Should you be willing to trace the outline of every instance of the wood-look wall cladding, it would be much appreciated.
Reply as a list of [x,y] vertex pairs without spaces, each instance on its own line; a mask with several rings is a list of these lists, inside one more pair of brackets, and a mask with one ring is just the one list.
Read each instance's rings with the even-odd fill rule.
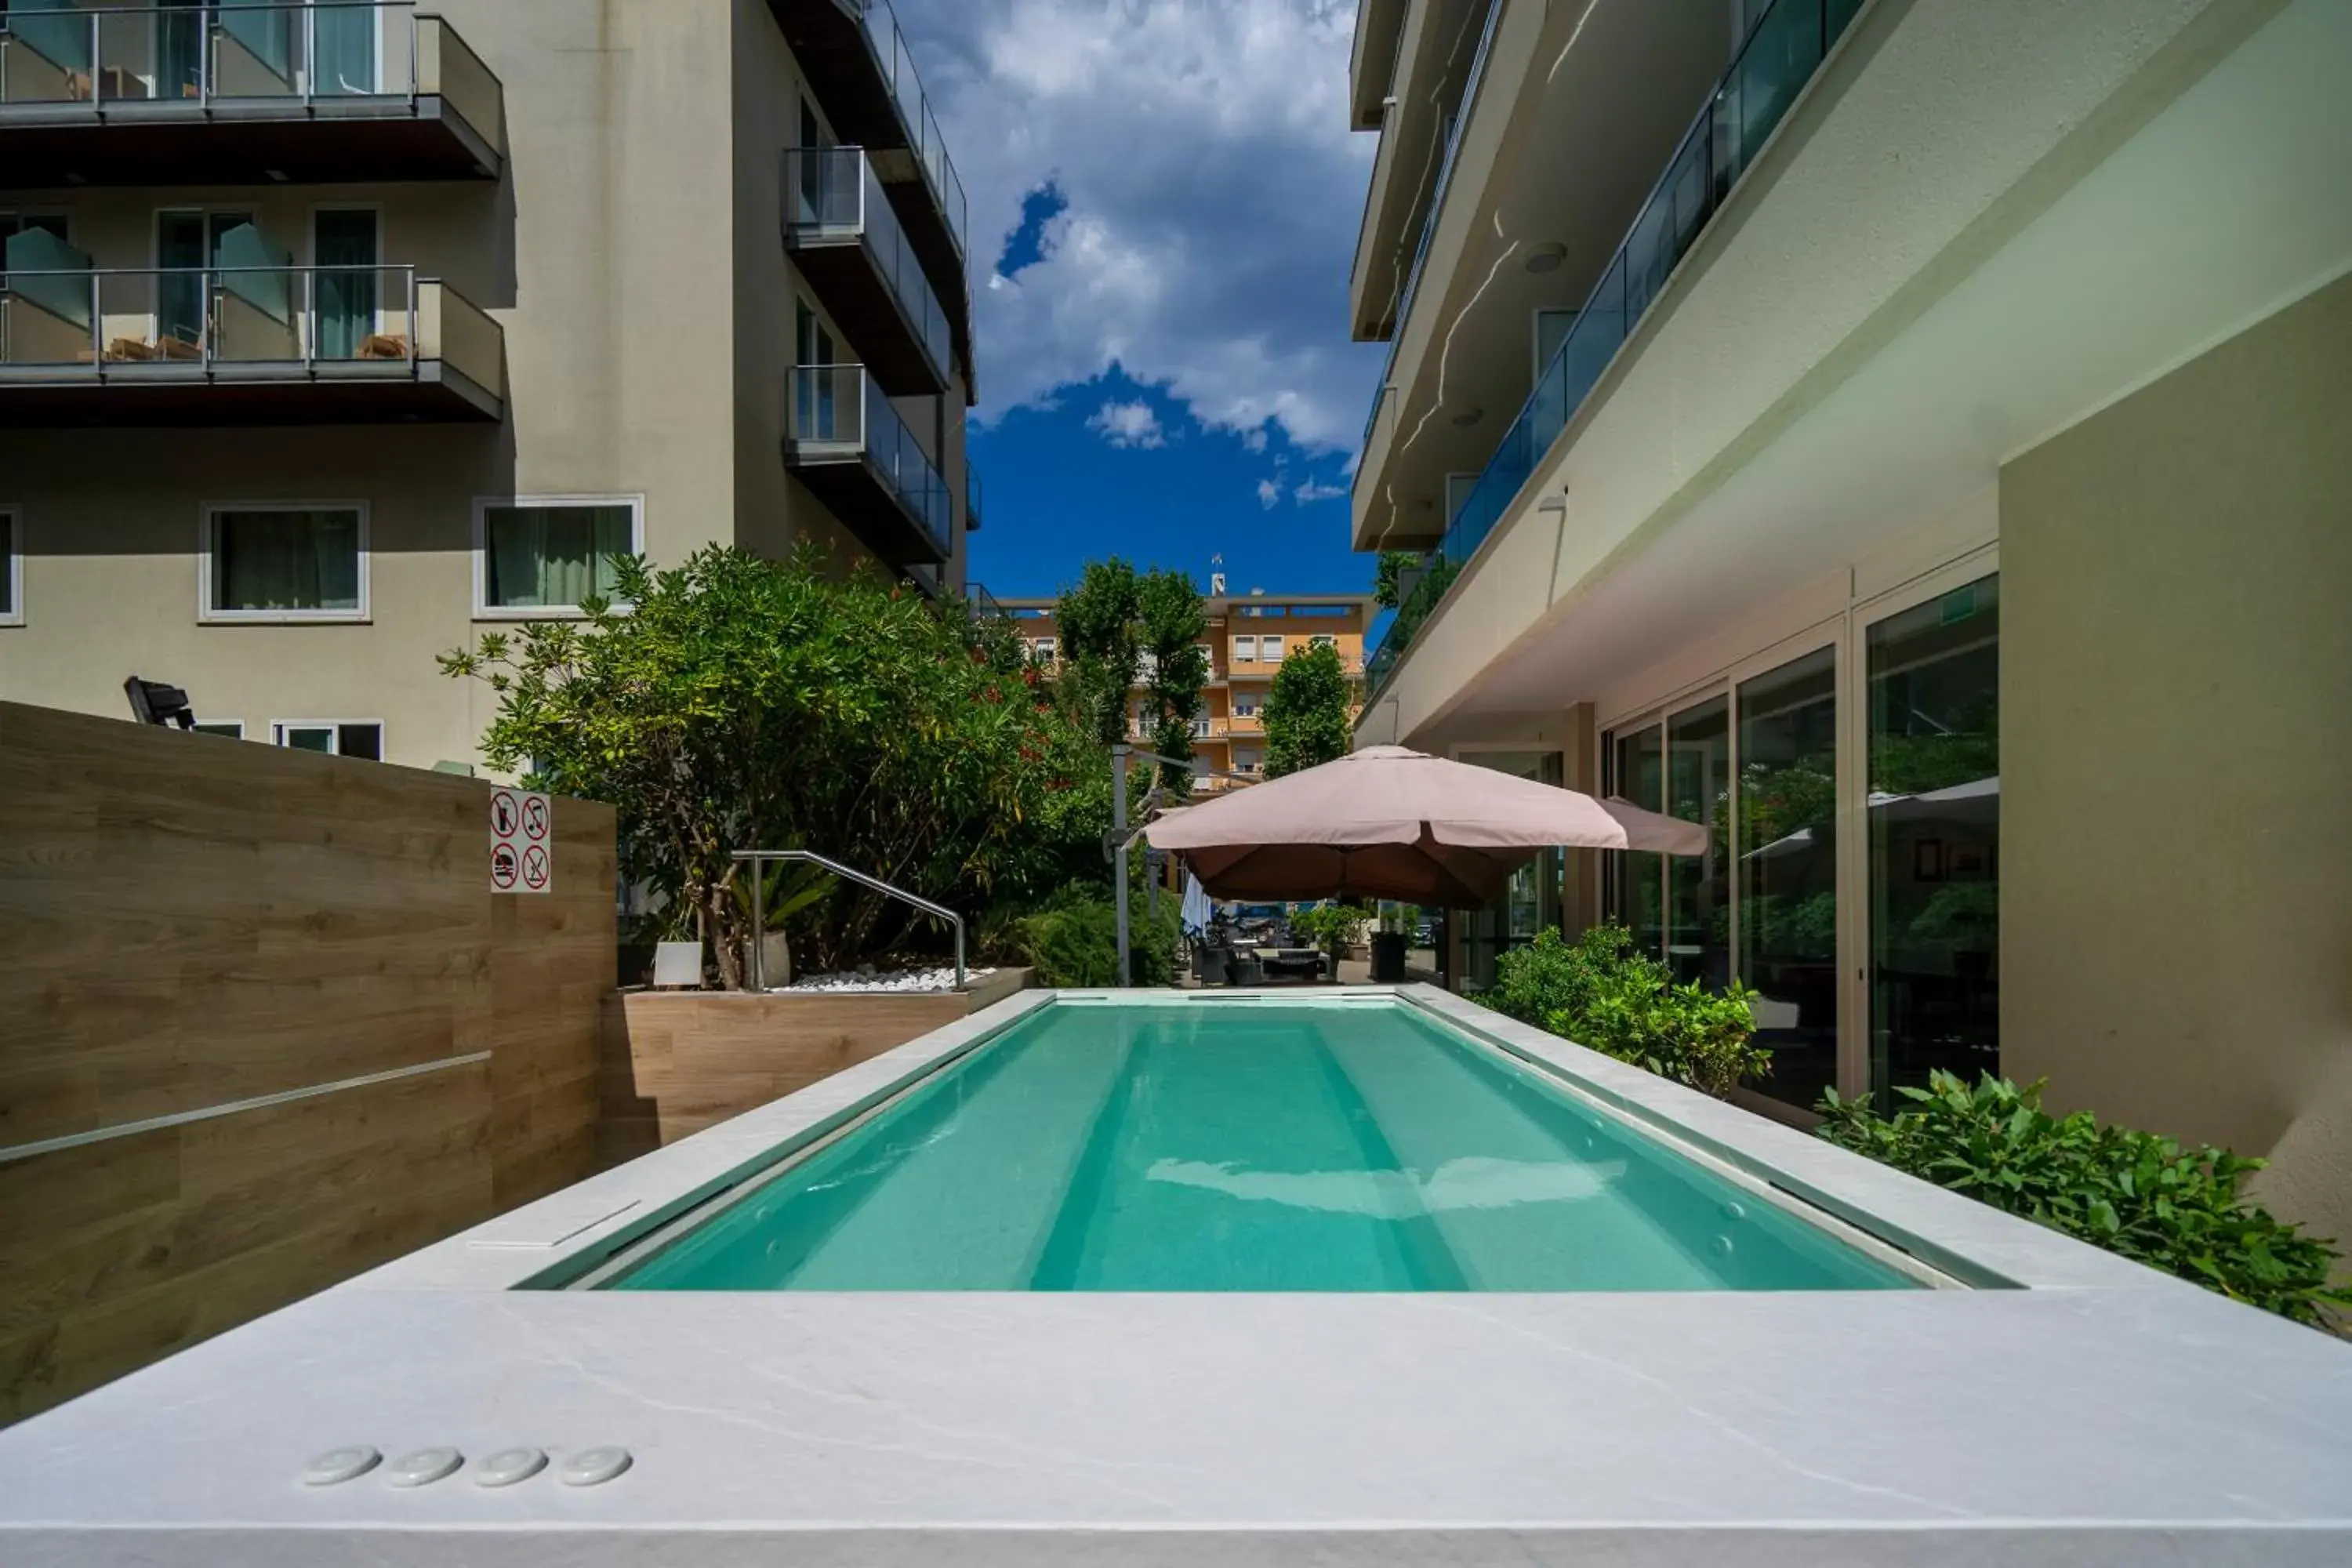
[[[614,816],[608,806],[557,802],[553,894],[530,898],[489,891],[486,782],[0,703],[0,1420],[17,1419],[215,1332],[576,1180],[594,1168],[598,1009],[614,971]],[[22,1146],[404,1068],[426,1070],[307,1098],[13,1159]]]

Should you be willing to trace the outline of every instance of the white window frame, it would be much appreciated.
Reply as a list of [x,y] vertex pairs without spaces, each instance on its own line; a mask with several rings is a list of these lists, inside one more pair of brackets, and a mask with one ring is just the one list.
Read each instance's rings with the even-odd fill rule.
[[1260,637],[1261,652],[1260,662],[1278,665],[1284,657],[1286,639],[1281,634],[1265,634]]
[[345,718],[305,718],[272,720],[270,726],[270,744],[289,750],[284,736],[288,730],[324,729],[333,732],[336,749],[325,754],[340,756],[340,730],[347,726],[373,726],[377,730],[379,740],[379,761],[387,760],[384,754],[388,727],[381,718],[349,717]]
[[[372,519],[368,501],[345,499],[311,500],[232,500],[202,502],[199,509],[197,593],[199,624],[359,624],[372,621]],[[358,603],[356,609],[312,610],[215,610],[211,605],[216,546],[216,519],[225,512],[355,511],[358,520],[357,572]]]
[[1042,665],[1051,666],[1058,661],[1059,638],[1054,637],[1043,637],[1033,639],[1031,644],[1033,659]]
[[[630,553],[645,554],[646,495],[645,494],[548,494],[508,496],[478,496],[473,501],[471,546],[472,563],[472,619],[478,621],[501,622],[548,619],[583,619],[585,614],[577,606],[497,606],[488,604],[487,512],[492,506],[531,509],[581,506],[628,506],[632,512]],[[625,601],[615,600],[616,607],[625,607]]]
[[1255,663],[1257,659],[1258,637],[1254,634],[1243,634],[1234,636],[1232,658],[1234,661]]
[[5,584],[7,590],[5,606],[0,608],[0,626],[20,626],[25,625],[24,578],[22,564],[24,551],[25,513],[22,506],[0,503],[0,526],[5,526],[5,536],[0,536],[0,584]]
[[1310,646],[1333,647],[1336,651],[1337,644],[1337,637],[1335,634],[1312,634],[1307,640]]

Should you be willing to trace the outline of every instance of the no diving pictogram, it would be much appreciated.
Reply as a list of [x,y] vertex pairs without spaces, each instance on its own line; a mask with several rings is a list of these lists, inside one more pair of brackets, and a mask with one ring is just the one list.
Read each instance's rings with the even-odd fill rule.
[[552,877],[551,851],[552,802],[547,795],[499,785],[490,795],[491,879],[494,892],[545,895],[551,890]]

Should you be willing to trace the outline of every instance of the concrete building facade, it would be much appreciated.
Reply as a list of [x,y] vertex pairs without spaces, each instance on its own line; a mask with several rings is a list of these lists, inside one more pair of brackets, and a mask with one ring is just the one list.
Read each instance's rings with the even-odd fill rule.
[[1424,552],[1403,610],[1372,654],[1359,744],[1398,742],[1624,795],[1717,829],[1703,860],[1563,856],[1530,873],[1525,896],[1454,921],[1454,981],[1475,986],[1499,951],[1545,925],[1616,917],[1685,977],[1755,985],[1776,1067],[1751,1105],[1801,1121],[1822,1088],[1885,1092],[1940,1068],[2047,1079],[2050,1102],[2271,1158],[2264,1195],[2324,1235],[2352,1236],[2352,849],[2336,825],[2328,763],[2352,750],[2352,549],[2342,523],[2352,379],[2352,10],[2326,0],[1971,0],[1395,1],[1360,8],[1352,97],[1358,125],[1381,132],[1353,285],[1357,334],[1392,344],[1354,489],[1356,546]]
[[[1204,601],[1210,626],[1203,640],[1210,671],[1202,716],[1195,721],[1192,745],[1200,773],[1195,791],[1205,795],[1238,786],[1265,767],[1263,707],[1281,661],[1297,648],[1321,642],[1331,645],[1352,679],[1363,669],[1365,633],[1375,607],[1368,595],[1274,595],[1255,590],[1239,595],[1213,595]],[[1001,602],[1035,661],[1051,668],[1064,657],[1053,598],[1009,598]],[[1130,699],[1129,737],[1146,744],[1153,728],[1144,705],[1145,692],[1139,687]]]
[[489,0],[244,7],[89,6],[59,2],[0,16],[0,698],[119,715],[129,674],[186,688],[200,721],[262,739],[421,764],[475,761],[492,694],[438,674],[435,657],[499,627],[559,616],[609,578],[604,552],[633,550],[667,565],[714,542],[776,556],[813,542],[843,570],[870,561],[937,594],[959,591],[979,485],[965,466],[962,417],[973,393],[962,193],[889,6],[824,0]]

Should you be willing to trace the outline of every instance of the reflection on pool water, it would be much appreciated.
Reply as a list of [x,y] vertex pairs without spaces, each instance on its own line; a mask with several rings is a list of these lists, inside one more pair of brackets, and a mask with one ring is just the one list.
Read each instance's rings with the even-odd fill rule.
[[606,1288],[641,1289],[1279,1291],[1869,1289],[1912,1288],[1910,1277],[1402,1002],[1370,998],[1323,1003],[1053,1003],[932,1075],[867,1121],[622,1269]]

